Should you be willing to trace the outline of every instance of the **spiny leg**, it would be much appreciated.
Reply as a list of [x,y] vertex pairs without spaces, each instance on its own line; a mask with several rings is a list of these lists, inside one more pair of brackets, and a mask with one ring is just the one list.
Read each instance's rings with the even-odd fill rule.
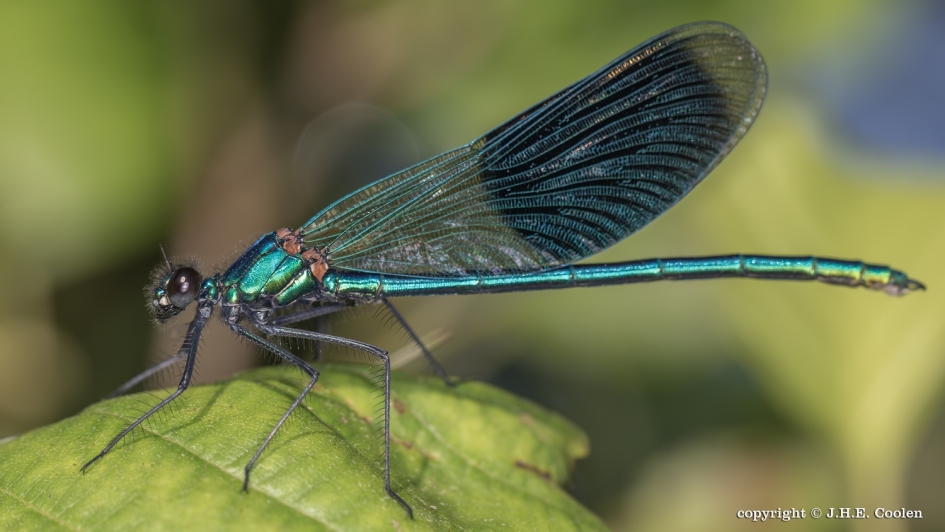
[[310,319],[316,318],[340,311],[350,307],[344,304],[328,304],[309,308],[301,311],[274,317],[269,322],[269,324],[277,326],[289,325]]
[[201,302],[198,306],[196,316],[191,322],[181,348],[175,358],[186,356],[186,362],[181,380],[176,391],[149,410],[132,423],[110,442],[98,455],[82,466],[81,471],[84,472],[92,464],[104,456],[128,434],[144,421],[182,394],[190,385],[195,363],[200,334],[212,312],[213,302]]
[[[315,318],[314,328],[316,333],[325,334],[327,330],[327,319],[323,316],[319,316],[321,317]],[[314,359],[317,363],[322,360],[323,352],[322,344],[318,342],[314,342]]]
[[[316,319],[316,333],[325,334],[325,320],[317,319],[351,307],[345,304],[330,304],[311,308],[301,311],[276,317],[268,322],[272,325],[279,326],[288,325],[311,319]],[[450,387],[456,386],[445,370],[436,360],[419,337],[413,330],[404,318],[388,299],[382,299],[383,303],[408,334],[413,342],[419,347],[422,353],[436,374]],[[315,345],[316,351],[315,361],[320,360],[321,350],[320,345],[317,341]]]
[[252,468],[263,452],[268,446],[276,434],[289,417],[315,385],[320,373],[295,355],[238,325],[230,327],[240,336],[249,340],[298,367],[310,377],[310,381],[296,398],[244,468],[244,476],[243,490],[248,491],[249,476]]
[[113,398],[125,394],[135,386],[152,376],[167,368],[172,366],[187,356],[187,351],[180,350],[174,355],[154,366],[137,375],[120,386],[105,397],[105,399]]
[[384,382],[384,463],[385,491],[406,510],[410,518],[414,518],[411,507],[391,488],[390,461],[390,381],[391,377],[390,360],[387,352],[375,346],[354,340],[321,333],[266,324],[261,324],[257,326],[267,335],[285,337],[290,337],[328,342],[361,350],[378,358],[383,362],[385,375]]
[[[315,326],[317,332],[324,334],[326,327],[326,320],[323,318],[329,314],[343,310],[350,307],[345,304],[328,304],[307,309],[297,312],[276,317],[268,322],[275,325],[287,325],[311,319],[316,319]],[[315,342],[315,352],[314,361],[320,361],[322,356],[322,348],[320,343]]]
[[387,298],[382,300],[384,304],[405,330],[414,342],[415,342],[434,371],[448,386],[453,387],[455,384],[443,368],[435,359],[417,335],[398,311]]

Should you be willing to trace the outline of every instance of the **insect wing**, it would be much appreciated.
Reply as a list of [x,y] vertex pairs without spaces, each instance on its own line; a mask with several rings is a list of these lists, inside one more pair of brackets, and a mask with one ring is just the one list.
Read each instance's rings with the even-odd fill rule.
[[747,131],[759,111],[765,95],[766,71],[762,58],[741,33],[722,23],[703,22],[677,27],[642,44],[595,73],[552,96],[466,146],[445,153],[360,189],[320,212],[301,228],[306,248],[327,249],[333,268],[424,276],[453,276],[519,273],[558,267],[597,253],[642,228],[682,198],[721,161]]

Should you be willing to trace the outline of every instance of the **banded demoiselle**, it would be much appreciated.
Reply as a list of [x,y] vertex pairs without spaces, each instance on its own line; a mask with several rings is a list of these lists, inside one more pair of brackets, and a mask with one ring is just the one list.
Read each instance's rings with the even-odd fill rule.
[[201,332],[217,306],[224,322],[236,334],[304,371],[308,382],[245,467],[243,488],[248,490],[250,470],[285,421],[318,381],[319,371],[269,338],[296,338],[347,346],[375,357],[384,365],[384,490],[412,516],[411,506],[391,488],[389,433],[390,403],[390,361],[386,350],[355,340],[288,326],[361,304],[387,305],[443,380],[451,381],[389,301],[391,297],[490,293],[657,281],[730,277],[808,280],[880,290],[897,296],[925,287],[890,267],[826,258],[739,255],[574,265],[642,228],[681,199],[713,169],[746,133],[761,109],[768,75],[762,57],[739,31],[722,23],[702,22],[678,27],[644,42],[596,72],[553,95],[467,145],[445,153],[362,188],[327,207],[296,230],[285,228],[263,235],[225,271],[203,278],[194,265],[168,261],[157,269],[148,292],[154,318],[163,323],[196,300],[196,312],[178,354],[126,382],[113,395],[122,394],[157,372],[183,360],[183,374],[176,390],[121,432],[81,470],[105,455],[132,430],[185,391],[191,383]]

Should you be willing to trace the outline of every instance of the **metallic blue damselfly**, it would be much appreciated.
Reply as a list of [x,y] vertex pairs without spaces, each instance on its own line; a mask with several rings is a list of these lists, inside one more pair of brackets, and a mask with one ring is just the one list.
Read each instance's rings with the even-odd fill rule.
[[641,44],[598,71],[555,94],[465,146],[452,150],[367,186],[333,203],[296,230],[286,228],[264,235],[223,272],[202,279],[194,265],[168,261],[154,273],[148,305],[161,323],[196,301],[196,312],[178,354],[124,384],[113,395],[124,393],[153,374],[183,360],[184,368],[178,388],[119,434],[81,470],[100,459],[137,426],[184,392],[191,383],[201,332],[216,307],[232,332],[301,369],[310,379],[245,467],[244,489],[248,488],[250,471],[279,429],[317,382],[319,371],[269,338],[296,338],[347,346],[373,356],[384,364],[384,479],[386,492],[412,516],[411,506],[390,487],[390,362],[386,350],[362,342],[289,326],[364,303],[385,304],[421,349],[440,377],[450,380],[387,298],[447,294],[474,294],[671,280],[737,277],[819,281],[904,294],[924,287],[901,272],[885,266],[816,257],[728,256],[644,260],[612,264],[574,264],[629,236],[667,210],[699,183],[745,135],[762,106],[768,73],[760,55],[739,31],[722,23],[701,22],[678,27]]

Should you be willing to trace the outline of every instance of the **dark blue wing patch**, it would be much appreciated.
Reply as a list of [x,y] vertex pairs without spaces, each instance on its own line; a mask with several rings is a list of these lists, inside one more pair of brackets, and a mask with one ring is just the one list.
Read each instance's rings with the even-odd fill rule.
[[322,211],[302,228],[305,246],[328,250],[332,267],[383,273],[443,276],[524,272],[556,267],[588,257],[635,232],[667,210],[705,177],[746,133],[760,109],[765,93],[766,71],[761,56],[738,30],[720,23],[696,23],[673,29],[644,43],[588,77],[559,92],[464,147],[451,151],[363,188]]

